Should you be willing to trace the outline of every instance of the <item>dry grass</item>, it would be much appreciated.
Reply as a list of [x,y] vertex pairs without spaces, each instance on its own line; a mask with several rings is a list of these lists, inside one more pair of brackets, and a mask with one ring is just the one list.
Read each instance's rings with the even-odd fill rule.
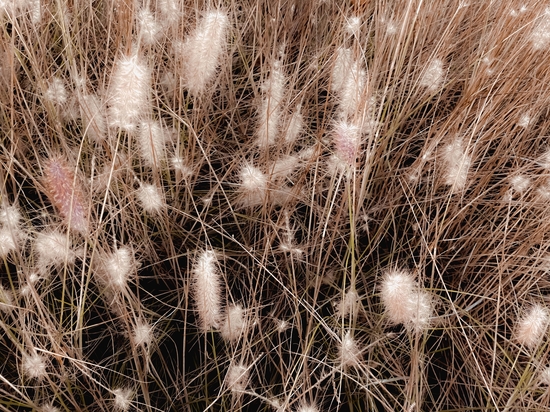
[[550,347],[547,337],[550,258],[550,148],[548,141],[550,10],[543,1],[384,1],[210,1],[162,0],[70,1],[12,0],[0,3],[0,255],[4,262],[0,271],[0,410],[79,411],[133,410],[156,411],[362,411],[548,410]]

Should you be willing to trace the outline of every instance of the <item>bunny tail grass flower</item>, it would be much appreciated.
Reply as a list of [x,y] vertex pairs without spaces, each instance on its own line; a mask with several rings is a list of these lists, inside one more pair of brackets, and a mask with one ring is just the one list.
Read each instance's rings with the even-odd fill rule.
[[361,130],[358,126],[342,121],[335,125],[332,135],[333,139],[334,153],[329,160],[328,166],[332,174],[339,174],[343,173],[347,175],[351,174],[355,169],[361,146]]
[[85,234],[88,230],[88,213],[84,201],[84,197],[79,185],[79,180],[75,178],[74,172],[60,156],[54,156],[45,162],[43,179],[47,195],[51,202],[56,208],[71,230]]
[[44,93],[44,99],[52,104],[61,106],[67,102],[67,92],[63,80],[58,77],[53,78],[48,87]]
[[44,357],[36,353],[31,354],[24,354],[22,361],[22,368],[26,376],[36,379],[40,380],[46,377],[47,374],[46,369],[46,362]]
[[530,113],[528,112],[526,113],[522,113],[519,117],[517,124],[519,127],[523,128],[527,128],[533,124],[534,120]]
[[136,53],[129,56],[122,56],[116,63],[114,67],[109,88],[108,99],[108,119],[111,127],[117,127],[127,131],[133,131],[143,116],[147,113],[150,102],[151,84],[151,74],[149,68],[140,59]]
[[24,236],[24,235],[20,227],[21,214],[19,210],[16,206],[10,205],[12,206],[7,206],[0,209],[0,223],[2,226],[0,229],[0,258],[5,258],[8,254],[17,249],[19,242]]
[[18,228],[21,218],[22,218],[21,213],[18,207],[14,205],[10,205],[0,209],[0,223],[5,226],[11,228]]
[[131,249],[126,246],[117,249],[106,257],[103,266],[103,277],[106,284],[110,286],[115,290],[124,290],[128,282],[128,279],[135,265],[134,255]]
[[304,121],[303,116],[301,112],[301,106],[299,103],[290,117],[284,136],[284,142],[289,145],[294,144],[298,139],[304,127]]
[[332,88],[339,94],[343,93],[346,82],[349,77],[350,72],[354,63],[351,49],[339,47],[336,51],[336,56],[333,68],[332,69]]
[[350,288],[344,295],[341,301],[338,303],[336,313],[340,317],[344,318],[348,316],[353,317],[357,315],[361,302],[360,301],[360,297],[355,289]]
[[333,133],[333,141],[336,155],[347,167],[354,167],[358,156],[361,142],[360,128],[352,124],[344,122],[340,122],[336,124]]
[[153,327],[143,319],[138,319],[134,327],[133,334],[133,341],[136,346],[149,346],[152,342],[154,337],[153,332]]
[[444,78],[444,74],[443,62],[439,59],[432,59],[429,63],[425,69],[419,81],[420,86],[425,88],[432,92],[436,92],[441,86],[443,82]]
[[305,405],[301,405],[296,411],[297,412],[319,412],[319,410],[314,404],[308,405],[310,404],[303,404]]
[[15,304],[15,300],[12,291],[3,287],[4,286],[0,285],[0,311],[8,313],[9,312],[14,308],[16,307]]
[[244,364],[240,363],[238,364],[234,364],[229,367],[226,378],[227,386],[233,393],[237,393],[241,392],[245,390],[248,382],[249,375],[248,368]]
[[388,317],[393,324],[403,324],[409,329],[420,331],[424,329],[429,323],[430,318],[432,314],[432,303],[430,295],[427,292],[419,290],[417,285],[412,275],[405,271],[393,269],[387,272],[382,281],[380,289],[380,296]]
[[113,405],[116,410],[124,411],[124,412],[129,410],[132,404],[133,392],[130,388],[118,388],[113,391],[114,398]]
[[531,41],[533,49],[537,51],[547,49],[550,42],[550,8],[547,8],[541,16],[537,19],[537,23],[534,27],[531,33]]
[[361,354],[356,342],[351,335],[351,334],[348,330],[344,336],[340,345],[339,358],[342,367],[352,366],[358,364],[360,360]]
[[161,18],[159,19],[162,24],[166,27],[170,26],[178,21],[180,17],[181,13],[181,9],[180,9],[182,1],[180,0],[156,0],[157,8],[160,12]]
[[28,1],[29,13],[30,17],[33,24],[36,25],[40,23],[42,19],[42,7],[41,2],[42,4],[43,0],[30,0]]
[[161,28],[159,24],[156,20],[152,12],[147,8],[143,8],[138,12],[137,19],[138,22],[140,39],[147,45],[154,45],[161,31]]
[[41,411],[39,412],[60,412],[60,410],[51,403],[46,403],[41,406],[39,410]]
[[152,184],[148,184],[142,183],[140,187],[137,192],[137,197],[140,203],[145,211],[152,214],[159,214],[165,205],[163,197],[158,187]]
[[361,63],[359,61],[351,63],[350,67],[343,73],[344,77],[342,81],[342,85],[339,91],[339,117],[342,119],[346,119],[362,112],[367,102],[366,96],[367,78],[367,74],[365,70],[361,68]]
[[256,144],[261,148],[266,148],[274,144],[278,135],[281,116],[281,108],[285,90],[286,78],[282,69],[280,60],[276,60],[272,65],[269,76],[262,85],[262,89],[264,94],[258,112],[258,127]]
[[157,122],[152,121],[142,122],[137,138],[137,142],[140,151],[141,157],[144,161],[146,165],[151,167],[159,165],[164,158],[165,144],[166,139],[164,131],[160,124]]
[[530,309],[519,321],[516,326],[515,335],[517,341],[522,345],[528,348],[533,349],[537,347],[542,341],[547,329],[550,319],[548,309],[540,304],[535,304]]
[[0,229],[0,258],[4,258],[13,251],[17,249],[18,241],[17,236],[15,231],[10,228],[4,227]]
[[226,46],[227,29],[229,25],[228,15],[220,10],[213,10],[206,13],[195,30],[185,42],[183,46],[184,61],[183,76],[184,83],[189,91],[192,95],[197,95],[203,92],[208,84],[215,74],[220,63],[221,57]]
[[246,321],[244,314],[244,311],[241,305],[233,305],[228,307],[226,310],[225,320],[220,330],[223,339],[229,342],[236,342],[240,338],[247,326]]
[[471,156],[467,153],[462,140],[458,139],[443,148],[444,173],[445,182],[451,189],[451,193],[456,193],[465,189],[468,181],[468,174],[472,161]]
[[210,250],[206,250],[201,252],[193,268],[193,292],[200,328],[206,332],[212,328],[216,329],[220,326],[221,310],[221,298],[220,296],[221,290],[219,270],[217,266],[217,260],[215,252]]
[[34,246],[38,256],[38,263],[40,267],[49,266],[61,266],[66,263],[70,264],[74,263],[75,254],[71,248],[71,242],[67,234],[56,231],[52,231],[50,232],[41,232],[37,235]]
[[240,204],[244,207],[254,207],[263,204],[267,196],[268,190],[268,177],[260,169],[247,162],[246,162],[241,169],[239,174],[240,182],[240,186],[239,190],[241,194]]
[[540,372],[539,379],[540,384],[548,386],[550,386],[550,366],[547,366]]

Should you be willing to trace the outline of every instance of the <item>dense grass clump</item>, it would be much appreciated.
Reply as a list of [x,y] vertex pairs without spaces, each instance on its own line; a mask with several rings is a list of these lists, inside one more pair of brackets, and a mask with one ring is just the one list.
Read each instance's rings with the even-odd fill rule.
[[0,410],[9,411],[386,411],[541,411],[550,408],[550,280],[550,114],[550,8],[542,1],[460,1],[166,0],[82,1],[0,0],[0,308]]

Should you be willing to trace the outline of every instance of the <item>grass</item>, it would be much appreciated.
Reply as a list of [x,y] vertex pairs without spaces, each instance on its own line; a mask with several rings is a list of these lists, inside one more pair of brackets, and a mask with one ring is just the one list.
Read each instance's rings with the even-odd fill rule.
[[549,408],[549,211],[550,163],[548,107],[550,13],[543,1],[465,2],[456,0],[414,1],[253,1],[249,0],[59,1],[20,0],[0,3],[0,258],[0,409],[6,411],[296,411],[541,411]]

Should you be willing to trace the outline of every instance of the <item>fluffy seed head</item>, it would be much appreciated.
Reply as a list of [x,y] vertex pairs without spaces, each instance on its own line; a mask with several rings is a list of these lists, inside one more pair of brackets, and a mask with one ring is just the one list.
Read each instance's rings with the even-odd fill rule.
[[269,168],[271,177],[278,180],[283,179],[287,177],[293,173],[300,163],[299,157],[295,155],[287,155],[281,157],[274,162]]
[[160,213],[164,206],[164,201],[161,194],[159,189],[155,185],[149,184],[142,184],[137,193],[137,197],[143,208],[147,212],[154,214]]
[[352,36],[359,36],[362,22],[360,18],[356,16],[354,16],[347,19],[346,23],[345,28],[348,34]]
[[348,331],[343,338],[340,346],[340,350],[339,359],[341,363],[342,367],[351,366],[357,364],[360,358],[361,354],[356,342]]
[[227,341],[232,342],[236,342],[240,338],[246,327],[246,321],[244,315],[244,311],[241,305],[230,305],[226,310],[225,319],[223,324],[220,330],[222,337]]
[[134,344],[137,346],[149,346],[153,339],[153,327],[142,319],[138,319],[135,324],[133,334]]
[[126,287],[129,276],[134,267],[134,257],[133,253],[129,247],[124,246],[116,250],[105,259],[104,266],[105,276],[108,284],[116,290],[122,290]]
[[332,87],[336,92],[338,97],[339,103],[338,107],[339,111],[338,115],[340,119],[345,120],[356,115],[360,115],[365,110],[368,99],[366,99],[367,73],[362,67],[360,61],[353,58],[352,50],[340,47],[336,52],[336,59],[332,71]]
[[10,253],[16,250],[18,241],[15,232],[12,228],[4,227],[0,229],[0,258],[4,258]]
[[550,9],[547,8],[541,16],[537,19],[537,23],[534,27],[530,37],[533,49],[538,51],[546,49],[550,43]]
[[25,354],[23,355],[22,366],[24,372],[28,377],[38,379],[42,379],[46,377],[46,362],[44,357],[36,353],[29,355]]
[[347,119],[363,112],[368,99],[366,99],[367,74],[365,70],[362,69],[360,61],[354,61],[344,74],[343,82],[339,94],[339,118],[343,119]]
[[342,93],[352,67],[354,62],[353,63],[352,53],[351,49],[343,48],[338,48],[336,51],[336,57],[334,65],[332,69],[332,87],[338,94]]
[[298,139],[301,133],[304,126],[304,121],[303,116],[301,112],[301,105],[298,105],[290,117],[290,120],[287,127],[286,131],[284,135],[284,142],[290,145],[294,144]]
[[341,317],[352,316],[352,317],[356,315],[359,308],[360,298],[357,292],[353,289],[349,289],[344,295],[342,301],[338,303],[337,314]]
[[14,307],[14,298],[13,294],[11,290],[7,289],[0,285],[0,311],[6,312],[10,312]]
[[406,271],[396,270],[389,270],[383,278],[380,290],[380,296],[388,317],[393,324],[403,324],[410,329],[422,330],[428,325],[432,312],[432,303],[430,295],[426,292],[418,290],[417,285],[412,275]]
[[276,329],[278,333],[283,333],[291,327],[291,326],[288,321],[281,319],[276,319],[275,321]]
[[529,310],[519,321],[516,326],[516,330],[515,335],[518,342],[525,347],[533,349],[540,344],[548,327],[549,317],[548,309],[540,304],[534,304]]
[[444,173],[445,183],[451,188],[451,192],[455,193],[465,189],[468,181],[468,174],[472,161],[471,157],[467,154],[462,141],[458,139],[443,148]]
[[246,207],[254,207],[262,204],[266,198],[268,191],[268,178],[259,168],[254,166],[247,162],[244,164],[239,173],[240,183],[240,191],[242,195],[241,204]]
[[550,366],[548,366],[544,368],[540,374],[540,383],[544,385],[550,386]]
[[189,179],[193,174],[193,170],[187,163],[183,158],[178,155],[174,155],[170,161],[171,165],[178,175],[178,179]]
[[538,186],[537,193],[538,195],[541,199],[546,200],[550,200],[550,178],[547,179],[539,187]]
[[388,20],[386,22],[385,20],[386,30],[386,34],[389,36],[396,34],[398,30],[398,26],[392,21]]
[[247,367],[241,363],[231,365],[227,373],[226,381],[227,383],[227,387],[233,392],[241,392],[245,390],[248,382],[249,373]]
[[61,157],[55,157],[51,158],[45,162],[43,179],[47,195],[51,202],[56,208],[71,230],[85,234],[88,230],[88,215],[82,191],[79,184],[79,180],[75,178],[74,172]]
[[208,250],[201,252],[193,268],[193,290],[199,323],[203,331],[207,331],[213,328],[217,329],[219,327],[221,314],[221,301],[220,294],[221,288],[219,276],[219,270],[217,266],[217,260],[215,252]]
[[410,328],[419,331],[421,331],[428,327],[433,311],[433,305],[432,298],[430,294],[424,291],[417,291],[411,296],[412,302],[412,307],[410,324]]
[[227,14],[219,10],[213,10],[206,13],[195,30],[185,42],[183,47],[184,55],[184,83],[191,94],[197,95],[204,91],[206,87],[216,73],[220,59],[226,46],[227,29],[229,25],[229,20]]
[[137,139],[137,143],[140,151],[141,157],[144,161],[146,165],[151,167],[160,165],[161,160],[163,160],[164,156],[166,137],[162,128],[158,122],[149,121],[141,124]]
[[527,191],[531,185],[531,180],[528,176],[522,175],[518,175],[511,178],[510,181],[511,188],[516,192],[523,193]]
[[0,222],[1,224],[10,228],[18,228],[21,218],[21,214],[18,207],[13,205],[10,205],[0,209]]
[[240,174],[241,186],[244,191],[250,192],[261,191],[265,191],[267,187],[267,178],[263,172],[258,168],[247,163],[242,167]]
[[109,87],[108,102],[109,107],[108,114],[109,123],[113,127],[117,127],[127,131],[133,131],[141,119],[147,112],[149,104],[149,96],[151,92],[151,76],[149,68],[141,62],[137,54],[127,56],[122,56],[115,65],[111,77],[111,82]]
[[296,412],[319,412],[318,408],[314,405],[301,405],[297,410]]
[[550,149],[547,149],[541,156],[539,163],[542,168],[543,168],[545,173],[548,174],[550,171]]
[[347,170],[351,168],[355,168],[356,163],[359,153],[361,142],[360,128],[352,124],[345,122],[338,122],[335,126],[333,133],[333,143],[336,157],[341,162],[341,166]]
[[29,13],[30,17],[33,24],[36,25],[40,23],[42,19],[42,11],[41,0],[30,0],[28,1]]
[[266,148],[274,144],[278,135],[281,116],[281,109],[285,91],[286,79],[279,60],[276,60],[272,65],[269,76],[262,85],[262,89],[264,93],[258,112],[258,127],[256,144],[261,148]]
[[71,249],[71,242],[67,234],[54,231],[52,232],[41,232],[37,235],[34,246],[39,258],[38,264],[43,267],[52,265],[57,266],[61,266],[66,263],[70,264],[74,263],[75,254]]
[[157,6],[160,11],[162,19],[160,19],[167,27],[177,22],[180,16],[181,12],[180,10],[181,6],[181,0],[157,0]]
[[147,45],[154,45],[160,33],[161,29],[159,24],[156,20],[152,12],[147,8],[142,8],[138,13],[137,18],[139,29],[139,34],[142,41]]
[[524,113],[519,117],[517,125],[523,128],[527,128],[532,124],[533,120],[529,113]]
[[122,411],[128,411],[131,406],[133,395],[133,391],[128,388],[118,388],[113,391],[114,399],[113,403],[115,408]]
[[61,106],[67,102],[67,92],[64,83],[62,79],[55,77],[57,78],[53,78],[48,87],[44,93],[44,99],[52,104]]
[[48,404],[43,404],[40,408],[40,412],[60,412],[60,410],[51,403],[46,403]]
[[444,78],[444,73],[443,64],[442,60],[438,59],[432,59],[429,63],[423,73],[419,81],[420,86],[425,88],[432,92],[436,92],[441,86],[443,82]]

